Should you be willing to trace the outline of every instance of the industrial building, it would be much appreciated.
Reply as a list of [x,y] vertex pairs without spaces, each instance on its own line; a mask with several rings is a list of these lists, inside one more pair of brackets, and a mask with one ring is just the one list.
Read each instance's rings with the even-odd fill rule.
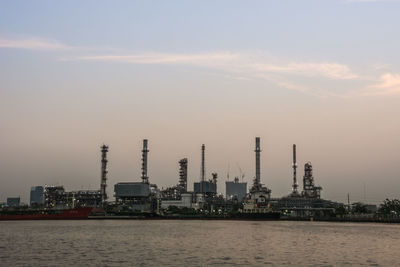
[[132,210],[137,211],[150,211],[152,207],[150,200],[149,202],[150,196],[150,184],[141,182],[121,182],[114,185],[114,189],[116,201],[116,205],[125,205],[130,206]]
[[179,180],[177,185],[175,186],[169,187],[165,189],[161,190],[161,198],[163,201],[172,200],[180,200],[182,194],[187,193],[187,174],[188,162],[187,158],[183,158],[178,162],[179,164]]
[[20,197],[8,197],[7,200],[7,206],[10,207],[19,207],[20,205]]
[[[212,180],[207,180],[209,181],[205,181],[195,182],[194,185],[194,192],[196,193],[213,194],[217,194],[217,185],[216,181]],[[215,177],[217,177],[216,175]]]
[[98,207],[102,206],[102,198],[100,190],[87,190],[69,191],[65,191],[64,186],[47,186],[47,184],[44,188],[44,204],[46,208],[62,209],[66,208],[77,207]]
[[239,178],[235,176],[234,181],[226,181],[226,199],[229,200],[235,200],[241,202],[243,201],[246,196],[247,192],[247,182],[239,182]]
[[[100,148],[101,150],[101,167],[100,190],[88,190],[66,191],[63,186],[53,186],[45,185],[44,190],[41,186],[31,187],[31,203],[40,203],[40,196],[43,195],[43,201],[41,202],[46,208],[57,209],[61,209],[75,207],[105,207],[107,198],[106,190],[107,172],[108,174],[107,165],[107,158],[108,146],[103,144]],[[44,193],[41,193],[42,188]]]
[[33,206],[40,206],[44,204],[44,187],[42,186],[33,186],[32,188],[31,186],[30,197],[30,205]]
[[204,207],[205,199],[204,200],[204,195],[199,193],[197,194],[193,192],[189,192],[181,194],[180,199],[173,200],[169,199],[161,199],[161,207],[162,209],[166,209],[172,206],[179,208],[181,208],[200,209]]
[[[321,199],[322,187],[315,184],[312,162],[306,162],[304,166],[303,185],[299,187],[297,175],[296,144],[293,145],[293,167],[292,188],[290,194],[281,198],[271,198],[271,190],[261,183],[261,154],[260,137],[255,137],[255,174],[252,186],[247,192],[247,182],[239,182],[239,176],[232,181],[226,181],[226,199],[217,194],[217,183],[218,177],[217,173],[212,173],[212,179],[206,179],[205,152],[205,145],[201,145],[201,161],[200,178],[198,182],[194,182],[193,192],[188,191],[188,158],[183,158],[178,161],[178,181],[176,185],[159,190],[156,184],[150,184],[148,172],[148,139],[143,140],[141,171],[141,181],[118,182],[114,186],[115,205],[108,201],[107,190],[108,171],[107,166],[108,162],[107,155],[109,147],[103,144],[100,148],[101,154],[100,185],[99,190],[88,190],[66,191],[62,185],[52,186],[32,186],[30,193],[30,206],[43,206],[47,209],[61,209],[77,207],[101,207],[106,211],[111,211],[117,214],[126,214],[139,212],[150,213],[159,213],[161,208],[164,211],[171,207],[192,209],[207,213],[237,211],[244,213],[264,213],[280,211],[284,215],[297,217],[318,216],[326,216],[331,214],[339,207],[343,207],[343,204]],[[20,198],[7,198],[7,206],[20,206]]]
[[136,182],[121,182],[114,185],[114,190],[117,201],[127,199],[125,198],[140,197],[149,197],[150,195],[150,186],[148,183]]
[[201,166],[200,181],[194,183],[194,194],[197,196],[202,195],[202,199],[196,198],[196,200],[204,211],[210,213],[214,212],[217,203],[224,205],[222,202],[224,201],[223,198],[218,197],[217,192],[217,182],[218,176],[216,172],[212,173],[212,179],[206,180],[205,155],[205,147],[204,143],[201,147]]
[[161,191],[160,195],[161,199],[161,209],[167,209],[172,206],[179,208],[189,208],[198,209],[203,208],[204,204],[204,196],[202,193],[188,192],[187,189],[187,174],[188,162],[187,158],[184,158],[179,161],[179,181],[177,185],[172,187],[169,187]]
[[201,147],[201,168],[200,181],[194,183],[194,193],[201,193],[206,195],[207,196],[215,196],[217,193],[217,173],[212,173],[212,179],[208,180],[206,180],[205,164],[205,147],[204,143]]
[[245,200],[243,204],[243,213],[266,213],[270,212],[270,199],[271,191],[268,187],[264,186],[261,182],[261,178],[260,155],[261,151],[260,142],[260,137],[256,137],[255,140],[255,151],[254,149],[255,155],[255,176],[252,187],[251,186],[250,192],[248,196]]
[[303,189],[300,193],[298,190],[297,177],[296,146],[294,143],[293,148],[293,162],[292,166],[293,170],[293,180],[292,191],[288,196],[271,200],[271,204],[275,209],[280,210],[284,214],[297,217],[330,216],[335,210],[335,209],[343,205],[343,204],[321,199],[321,193],[322,187],[315,185],[313,174],[313,168],[311,162],[307,162],[304,166]]
[[179,169],[179,184],[176,186],[170,187],[161,191],[161,208],[166,209],[172,206],[179,208],[202,209],[211,210],[215,207],[215,203],[219,203],[217,196],[217,173],[212,173],[212,179],[206,181],[205,160],[205,147],[204,143],[201,147],[201,165],[200,182],[194,182],[194,188],[193,192],[187,192],[187,160],[186,158],[179,161],[180,168]]
[[114,189],[115,196],[116,200],[116,205],[124,206],[128,208],[133,211],[147,212],[151,212],[157,209],[158,204],[157,197],[159,193],[156,184],[149,184],[148,169],[147,165],[148,161],[148,140],[144,138],[143,142],[142,157],[142,165],[141,182],[122,182],[115,184]]

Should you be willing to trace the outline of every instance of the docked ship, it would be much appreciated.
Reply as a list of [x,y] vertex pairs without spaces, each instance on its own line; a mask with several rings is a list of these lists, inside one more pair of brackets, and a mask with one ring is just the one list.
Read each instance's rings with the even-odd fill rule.
[[20,210],[0,211],[0,220],[72,220],[87,219],[92,212],[93,208],[91,207],[81,207],[77,208],[58,210],[54,209],[34,210]]
[[271,209],[269,201],[270,199],[270,190],[260,184],[260,188],[257,189],[253,187],[243,204],[243,208],[238,215],[239,218],[247,219],[274,220],[280,219],[281,212],[275,211]]

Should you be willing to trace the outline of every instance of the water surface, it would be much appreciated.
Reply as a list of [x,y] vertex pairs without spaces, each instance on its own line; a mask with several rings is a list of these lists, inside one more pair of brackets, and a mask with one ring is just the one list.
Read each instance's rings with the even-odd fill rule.
[[392,224],[357,223],[299,222],[275,221],[183,221],[91,220],[83,221],[0,221],[0,266],[163,266],[172,266],[183,265],[187,266],[230,265],[265,265],[280,266],[285,265],[308,266],[350,266],[354,265],[375,266],[400,266],[400,225]]

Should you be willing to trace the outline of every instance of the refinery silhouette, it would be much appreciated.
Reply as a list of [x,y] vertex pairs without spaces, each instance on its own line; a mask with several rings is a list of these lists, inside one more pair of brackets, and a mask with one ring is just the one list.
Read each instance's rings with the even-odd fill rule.
[[[246,219],[269,220],[279,219],[294,220],[323,220],[378,221],[383,219],[382,215],[378,211],[376,205],[369,205],[365,203],[341,203],[321,198],[322,187],[315,184],[312,162],[305,162],[301,188],[299,185],[297,175],[296,145],[293,143],[293,164],[292,190],[287,195],[277,198],[270,197],[272,190],[262,183],[261,174],[261,142],[260,137],[255,137],[255,176],[249,190],[247,183],[238,177],[229,181],[229,171],[227,175],[225,196],[218,194],[217,187],[218,173],[211,173],[212,179],[206,179],[206,148],[204,143],[201,147],[201,157],[200,180],[193,182],[193,191],[188,191],[188,158],[179,159],[178,181],[176,185],[165,188],[159,188],[156,184],[152,183],[148,173],[149,142],[144,138],[141,153],[141,181],[119,182],[114,185],[114,200],[107,195],[108,165],[108,157],[109,147],[104,144],[100,147],[101,157],[100,185],[99,190],[86,190],[68,191],[61,185],[35,185],[31,189],[29,206],[21,204],[19,197],[8,197],[7,203],[3,203],[0,219],[27,219],[52,218],[57,215],[64,219],[77,217],[72,215],[70,211],[79,211],[79,218],[106,219],[180,218],[203,219]],[[22,210],[29,211],[34,217],[25,215]]]

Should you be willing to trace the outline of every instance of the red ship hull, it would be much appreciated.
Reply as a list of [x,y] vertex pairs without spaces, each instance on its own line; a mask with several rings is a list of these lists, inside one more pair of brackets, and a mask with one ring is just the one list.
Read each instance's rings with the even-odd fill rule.
[[77,208],[65,210],[60,210],[54,211],[46,210],[40,211],[36,213],[28,213],[24,212],[19,214],[4,214],[0,213],[0,220],[70,220],[87,219],[91,213],[94,208],[87,207],[89,208]]

